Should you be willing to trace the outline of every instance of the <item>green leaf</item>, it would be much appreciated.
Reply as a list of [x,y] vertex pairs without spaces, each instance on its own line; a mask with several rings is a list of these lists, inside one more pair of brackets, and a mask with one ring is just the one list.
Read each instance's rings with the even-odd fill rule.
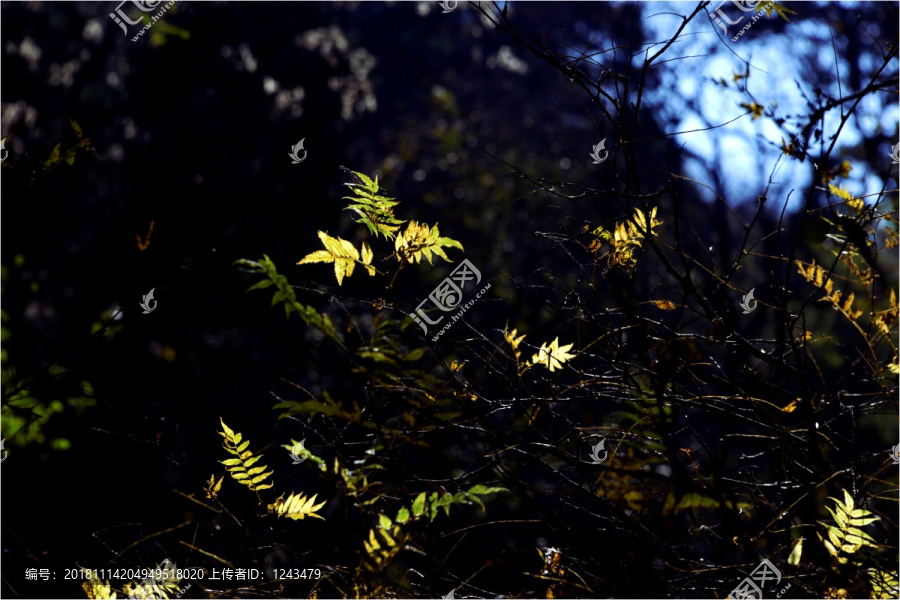
[[[825,508],[827,509],[832,516],[838,525],[842,528],[846,527],[847,524],[843,514],[839,509],[837,512],[830,508],[827,504]],[[840,504],[837,505],[840,506]]]
[[269,287],[275,285],[275,282],[271,280],[263,280],[258,282],[249,288],[248,287],[248,292],[253,290],[260,289],[264,289]]
[[[850,520],[850,525],[857,527],[862,527],[872,523],[881,519],[874,516],[869,518],[855,518]],[[853,512],[855,513],[861,511],[857,510]],[[868,512],[867,510],[862,512]]]
[[390,518],[383,514],[379,514],[379,525],[382,529],[387,530],[391,528],[393,524]]
[[413,503],[412,508],[413,514],[417,517],[421,516],[424,512],[425,508],[426,492],[421,492],[417,497]]
[[834,546],[840,546],[843,541],[843,535],[841,531],[837,528],[831,525],[825,524],[826,531],[830,540]]
[[220,416],[220,422],[223,428],[225,434],[228,438],[233,439],[234,437],[234,432],[228,426],[224,424],[224,422]]
[[425,351],[424,348],[419,348],[410,352],[402,358],[403,361],[412,362],[420,360],[424,354]]
[[493,493],[509,491],[505,488],[499,487],[489,487],[479,484],[477,484],[468,490],[466,494],[480,495],[484,495]]
[[858,544],[862,546],[867,545],[875,545],[877,542],[868,534],[856,528],[847,528],[844,540],[847,542],[854,544]]
[[429,515],[430,521],[433,521],[437,514],[438,508],[437,502],[438,498],[438,494],[436,491],[431,493],[429,497]]
[[851,514],[854,509],[854,502],[848,491],[846,489],[842,489],[845,498],[844,503],[846,512]]
[[790,565],[797,566],[801,558],[803,545],[803,538],[800,538],[795,544],[792,550],[788,559],[788,564]]
[[437,506],[442,507],[445,511],[445,513],[448,517],[450,513],[450,506],[453,501],[453,496],[450,494],[445,494],[437,501]]
[[382,235],[387,239],[393,239],[402,224],[406,222],[395,217],[392,208],[400,203],[394,199],[379,194],[379,185],[376,177],[374,181],[362,173],[347,170],[362,183],[345,183],[355,195],[342,198],[352,202],[345,210],[350,210],[360,216],[355,222],[365,224],[374,236]]
[[408,509],[403,506],[398,512],[395,521],[401,524],[406,523],[410,518],[410,513]]

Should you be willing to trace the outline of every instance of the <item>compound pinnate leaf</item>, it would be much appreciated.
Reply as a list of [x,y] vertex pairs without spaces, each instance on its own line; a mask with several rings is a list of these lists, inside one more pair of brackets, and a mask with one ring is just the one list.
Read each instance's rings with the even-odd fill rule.
[[291,493],[286,500],[283,498],[283,494],[273,503],[268,505],[268,510],[270,514],[275,514],[279,517],[286,517],[295,520],[302,520],[307,517],[312,517],[324,520],[324,517],[314,513],[325,505],[325,501],[319,504],[314,504],[317,494],[309,498],[305,497],[302,493],[298,494]]
[[374,254],[366,241],[362,243],[362,254],[347,240],[332,237],[320,230],[318,235],[326,249],[312,252],[296,264],[327,263],[334,263],[337,282],[340,287],[345,276],[351,276],[357,263],[361,263],[370,275],[374,275],[377,271],[371,264]]
[[423,258],[432,264],[432,253],[442,258],[446,261],[451,262],[442,248],[447,247],[453,247],[463,250],[461,243],[456,240],[440,236],[437,223],[432,228],[426,224],[411,221],[404,232],[395,239],[395,249],[398,260],[404,263],[417,263]]
[[393,209],[399,202],[391,198],[379,194],[379,186],[377,176],[374,181],[363,173],[349,171],[362,183],[349,183],[345,184],[353,190],[354,196],[343,198],[352,202],[345,210],[351,210],[361,217],[355,222],[365,224],[374,236],[382,235],[387,239],[393,239],[400,227],[405,221],[397,219],[393,213]]
[[265,485],[264,481],[272,475],[272,471],[266,472],[267,466],[251,467],[261,459],[261,455],[255,455],[247,449],[249,445],[249,441],[242,442],[242,435],[235,432],[225,424],[224,420],[220,418],[223,431],[218,432],[225,440],[224,447],[227,452],[235,457],[221,461],[233,479],[245,485],[255,492],[273,487],[271,483]]

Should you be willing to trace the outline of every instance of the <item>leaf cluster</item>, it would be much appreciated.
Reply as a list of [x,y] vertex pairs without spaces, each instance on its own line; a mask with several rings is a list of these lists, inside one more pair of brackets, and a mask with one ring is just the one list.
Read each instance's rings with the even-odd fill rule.
[[262,490],[272,488],[273,484],[265,481],[273,474],[273,470],[266,472],[267,466],[254,466],[263,456],[255,455],[249,449],[249,440],[244,440],[241,434],[233,431],[220,419],[223,430],[219,434],[223,436],[225,450],[235,457],[221,461],[233,479],[257,493]]
[[645,236],[649,237],[655,235],[653,228],[663,223],[656,219],[657,208],[653,207],[650,212],[648,220],[640,209],[634,207],[634,213],[631,218],[615,223],[613,231],[606,230],[601,225],[589,232],[595,238],[588,247],[590,251],[602,258],[603,241],[607,242],[609,247],[606,253],[608,267],[633,267],[638,260],[634,257],[634,250],[641,248]]
[[[394,252],[389,258],[396,258],[400,264],[398,271],[408,264],[415,264],[424,259],[432,265],[432,254],[450,262],[443,248],[464,248],[459,241],[441,236],[437,224],[431,226],[411,220],[404,231],[400,232],[400,226],[407,221],[396,219],[393,211],[398,201],[380,195],[378,182],[359,172],[349,171],[360,183],[346,183],[354,192],[354,196],[344,198],[352,202],[345,210],[351,210],[360,216],[355,222],[365,224],[373,236],[383,235],[387,240],[395,239]],[[357,264],[362,264],[371,277],[379,271],[372,265],[374,255],[368,243],[364,241],[359,252],[350,241],[319,231],[318,236],[325,249],[311,252],[296,264],[333,263],[338,286],[342,285],[344,278],[352,275]]]
[[288,282],[286,277],[278,272],[274,262],[264,253],[262,259],[255,261],[240,259],[234,263],[247,267],[250,272],[262,273],[266,278],[251,286],[247,291],[275,286],[276,290],[271,302],[272,307],[280,302],[284,304],[285,314],[288,318],[292,312],[296,312],[306,324],[314,326],[334,341],[339,341],[338,337],[333,324],[327,315],[319,313],[312,307],[299,302],[293,289]]
[[410,535],[401,525],[406,525],[426,516],[432,522],[442,508],[449,517],[451,504],[478,504],[484,511],[485,505],[480,496],[509,491],[501,487],[490,487],[478,484],[465,491],[454,493],[432,491],[430,495],[423,491],[417,496],[409,507],[401,506],[393,520],[380,513],[378,526],[370,530],[368,539],[363,542],[366,553],[362,563],[363,567],[371,571],[382,570],[399,552]]
[[344,183],[351,188],[354,195],[342,198],[351,202],[345,210],[351,210],[359,216],[357,223],[365,224],[374,236],[382,235],[389,240],[394,238],[401,225],[407,221],[397,219],[394,215],[393,208],[400,203],[393,198],[381,195],[377,175],[374,180],[364,174],[345,169],[358,179],[358,183]]
[[846,555],[851,555],[865,547],[876,547],[877,543],[872,537],[860,528],[879,520],[879,517],[873,516],[870,511],[860,508],[855,508],[853,499],[846,490],[842,490],[844,497],[843,501],[837,498],[829,497],[835,504],[835,509],[825,506],[833,518],[836,526],[819,521],[826,531],[826,536],[817,534],[828,552],[832,555],[839,564],[846,564],[851,559]]

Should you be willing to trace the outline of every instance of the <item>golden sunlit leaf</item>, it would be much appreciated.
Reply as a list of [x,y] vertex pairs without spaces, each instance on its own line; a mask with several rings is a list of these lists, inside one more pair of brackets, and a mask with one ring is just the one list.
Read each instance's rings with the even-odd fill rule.
[[206,497],[212,499],[216,499],[218,494],[221,489],[222,483],[225,477],[223,476],[219,478],[217,483],[214,475],[211,475],[210,480],[204,488],[204,490]]
[[82,583],[82,588],[88,598],[94,600],[115,600],[117,596],[116,592],[112,590],[109,580],[102,581],[95,577],[91,577],[89,580]]
[[798,565],[801,558],[803,546],[803,538],[800,538],[795,544],[792,550],[788,559],[788,564],[794,566]]
[[[326,249],[311,253],[298,262],[297,265],[316,263],[334,263],[337,281],[340,286],[344,277],[352,275],[357,262],[360,262],[360,254],[349,241],[338,238],[333,238],[323,231],[319,231],[318,236]],[[370,274],[374,274],[374,269],[367,266]],[[368,250],[368,258],[371,263],[371,250]],[[367,253],[367,245],[363,245],[363,251]]]
[[799,405],[799,399],[796,399],[781,409],[783,412],[790,413],[794,411]]
[[795,142],[793,139],[788,145],[782,137],[782,150],[783,154],[794,157],[795,158],[799,158],[799,153]]
[[852,166],[849,161],[845,160],[835,172],[836,177],[846,178],[849,177],[849,174],[852,169]]
[[785,13],[796,14],[798,12],[788,9],[784,5],[768,0],[757,2],[756,11],[763,10],[766,12],[767,17],[771,17],[773,11],[775,12],[785,20],[790,22],[790,20]]
[[505,340],[510,344],[513,349],[517,358],[521,353],[519,349],[519,345],[526,335],[524,334],[517,338],[516,336],[517,332],[517,329],[515,329],[511,332],[505,329],[503,333]]
[[237,457],[220,461],[224,466],[233,479],[246,486],[255,492],[271,488],[273,483],[262,483],[272,475],[273,471],[265,472],[266,466],[252,467],[262,456],[254,456],[252,452],[246,449],[249,445],[249,441],[242,443],[242,435],[233,431],[225,425],[221,418],[219,419],[224,431],[217,432],[225,438],[224,448],[230,454]]
[[530,361],[531,365],[541,364],[545,366],[552,372],[560,368],[562,364],[576,356],[568,353],[574,344],[568,344],[561,347],[558,344],[558,336],[548,347],[546,343],[539,348],[538,353],[534,354]]
[[663,310],[670,311],[674,310],[677,308],[675,304],[669,301],[665,300],[652,301],[654,306]]
[[345,210],[350,210],[358,214],[360,218],[355,222],[365,224],[375,236],[382,235],[387,239],[393,239],[402,224],[407,221],[399,220],[394,216],[393,207],[400,203],[394,199],[381,195],[377,175],[374,181],[364,174],[347,170],[358,179],[358,183],[350,183],[344,184],[352,189],[354,196],[342,198],[352,202]]
[[763,116],[764,112],[764,107],[752,102],[751,104],[741,103],[740,106],[750,111],[752,115],[752,119],[755,120]]
[[286,517],[295,520],[302,520],[307,517],[312,517],[324,520],[324,517],[314,513],[324,506],[326,502],[323,502],[318,505],[314,504],[317,494],[313,495],[311,498],[307,498],[302,494],[297,494],[291,493],[286,500],[283,498],[283,494],[273,503],[267,506],[269,514],[275,514],[279,517]]
[[443,249],[445,247],[453,247],[463,250],[463,246],[456,240],[440,236],[437,223],[431,228],[427,224],[411,221],[405,231],[396,237],[395,244],[396,257],[400,262],[418,263],[423,257],[432,265],[432,253],[450,262]]
[[376,272],[374,267],[370,266],[372,262],[373,258],[373,253],[368,243],[363,241],[361,249],[361,259],[365,268],[370,276],[374,276]]

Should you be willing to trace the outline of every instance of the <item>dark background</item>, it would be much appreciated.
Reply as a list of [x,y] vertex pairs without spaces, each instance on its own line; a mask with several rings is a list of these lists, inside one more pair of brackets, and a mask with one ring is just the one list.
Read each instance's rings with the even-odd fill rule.
[[[586,273],[540,232],[570,234],[629,215],[622,198],[593,195],[568,201],[539,191],[504,163],[541,176],[611,191],[621,184],[616,161],[593,166],[587,152],[602,136],[613,151],[615,134],[598,127],[564,76],[489,25],[470,4],[443,15],[436,3],[207,3],[178,1],[153,31],[132,42],[108,16],[115,3],[2,3],[2,132],[10,157],[3,163],[2,218],[4,407],[3,592],[4,597],[81,597],[80,588],[62,580],[65,568],[149,567],[169,555],[180,566],[217,565],[177,542],[184,539],[244,567],[260,566],[271,531],[230,529],[172,490],[195,494],[220,466],[219,418],[274,455],[279,445],[308,436],[311,450],[329,456],[327,443],[293,420],[275,421],[272,396],[304,398],[289,381],[317,393],[360,394],[352,368],[295,317],[286,321],[280,307],[269,308],[269,293],[244,291],[260,278],[237,269],[233,261],[269,255],[304,300],[341,323],[346,311],[372,312],[371,303],[383,298],[393,318],[403,319],[453,267],[441,261],[404,270],[391,288],[358,272],[338,289],[330,266],[295,266],[298,259],[319,248],[318,229],[360,243],[367,235],[343,209],[347,168],[379,176],[404,218],[439,224],[442,233],[464,244],[450,259],[469,258],[493,289],[437,345],[427,339],[429,365],[451,360],[468,335],[498,335],[507,322],[535,344],[560,336],[561,344],[576,341],[563,290]],[[425,594],[444,594],[487,563],[478,585],[484,594],[529,595],[521,575],[542,569],[535,545],[557,544],[597,567],[594,582],[615,579],[610,596],[708,595],[710,588],[672,579],[655,550],[620,552],[621,539],[553,495],[554,482],[536,471],[528,480],[542,496],[518,490],[498,503],[492,518],[543,521],[522,528],[500,524],[473,531]],[[723,132],[695,146],[665,135],[679,123],[674,114],[692,107],[715,124],[741,112],[723,90],[720,105],[699,109],[670,79],[652,72],[639,131],[642,191],[654,190],[672,170],[705,180],[747,219],[770,173],[759,168],[757,184],[730,190],[728,170],[746,172],[752,158],[728,152]],[[658,40],[647,15],[665,11],[690,12],[694,4],[513,3],[509,15],[537,42],[559,52],[588,45],[621,49],[599,59],[613,71],[627,72],[629,45]],[[864,31],[896,44],[897,3],[793,4],[807,42],[819,43],[828,23],[839,32],[846,91],[865,86],[876,47]],[[298,566],[350,564],[367,523],[353,522],[335,500],[323,512],[327,521],[304,521],[278,530],[290,539]],[[851,158],[859,185],[896,189],[885,158],[896,134],[896,98],[883,94],[875,129],[851,129],[861,137],[831,155]],[[703,190],[689,187],[677,199],[701,236],[687,244],[724,258],[742,239],[726,211]],[[871,455],[896,443],[896,398],[892,414],[881,415],[859,431],[854,456]],[[730,59],[703,15],[706,60],[685,67],[678,77],[704,84],[727,73],[712,62]],[[821,62],[779,75],[786,89],[835,86],[833,65]],[[423,480],[449,476],[442,452],[414,454],[397,470]],[[78,153],[72,165],[43,166],[57,142],[64,151],[79,142],[68,120],[75,119],[95,151]],[[788,22],[764,18],[739,42],[747,47],[784,35]],[[332,483],[308,474],[287,476],[288,482],[324,499],[340,494]],[[771,283],[766,265],[748,266],[738,286],[765,296]],[[46,410],[56,401],[56,413],[43,420],[6,404],[24,390]],[[716,565],[758,560],[699,543],[695,554]],[[805,164],[779,172],[780,191],[811,184]],[[771,324],[758,314],[741,322],[746,338],[765,337]],[[761,230],[775,230],[786,193],[761,216]],[[477,393],[507,395],[505,379],[487,374]],[[134,541],[184,523],[188,525],[115,558]],[[51,568],[55,582],[25,582],[25,568]],[[634,284],[635,294],[650,297],[661,281],[651,276]],[[229,507],[255,512],[252,495],[236,491]],[[152,287],[159,307],[145,316],[137,305]],[[302,137],[308,156],[297,166],[286,155]],[[403,332],[410,347],[423,344],[416,326]],[[736,378],[746,355],[724,357]],[[895,250],[883,270],[896,288]],[[503,429],[513,422],[487,416],[481,425]],[[152,220],[150,247],[140,251],[134,235],[145,236]],[[722,598],[741,574],[722,574]],[[713,416],[703,420],[712,439],[721,433]],[[453,546],[435,535],[432,556]],[[434,564],[414,557],[410,563],[433,574]],[[855,389],[835,370],[835,389]],[[467,526],[473,509],[446,530]],[[466,460],[485,455],[486,448],[469,448]],[[826,315],[819,324],[847,334]],[[586,425],[605,409],[593,403]],[[458,442],[436,436],[433,449]],[[737,293],[721,299],[734,312]],[[690,530],[690,523],[650,526]],[[525,66],[502,61],[509,51]],[[826,194],[818,194],[813,206],[826,206]],[[789,230],[797,210],[786,211]]]

